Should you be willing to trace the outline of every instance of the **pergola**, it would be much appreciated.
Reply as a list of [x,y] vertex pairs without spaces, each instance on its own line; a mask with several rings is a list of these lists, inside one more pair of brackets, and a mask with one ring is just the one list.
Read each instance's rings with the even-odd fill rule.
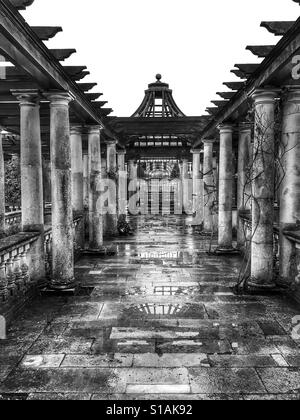
[[[129,161],[168,158],[183,161],[182,179],[188,176],[187,162],[193,153],[193,197],[202,197],[203,233],[210,236],[218,231],[218,251],[227,254],[232,252],[235,245],[233,234],[233,197],[237,195],[238,218],[237,235],[237,249],[249,256],[247,287],[257,292],[273,290],[279,284],[290,288],[294,295],[299,297],[300,261],[300,236],[299,232],[300,206],[300,123],[300,18],[295,22],[263,22],[262,26],[281,38],[275,46],[247,46],[263,62],[255,64],[237,64],[233,72],[242,81],[226,82],[228,91],[218,93],[222,100],[212,101],[215,106],[207,109],[208,115],[192,117],[184,115],[174,100],[170,88],[158,75],[155,83],[150,84],[141,105],[130,118],[110,117],[112,110],[105,107],[106,102],[98,100],[102,93],[89,93],[96,84],[81,82],[88,73],[85,66],[64,66],[63,61],[76,51],[72,49],[50,50],[43,43],[61,31],[60,27],[30,27],[18,11],[33,4],[31,0],[0,0],[0,51],[7,65],[0,67],[0,126],[5,131],[0,137],[0,233],[5,233],[4,155],[19,153],[21,162],[22,216],[22,232],[0,242],[0,296],[5,303],[14,301],[20,294],[24,299],[24,290],[34,289],[45,276],[45,268],[51,268],[49,276],[51,290],[64,291],[74,290],[74,241],[82,252],[85,247],[85,226],[88,226],[88,244],[85,252],[96,254],[103,253],[103,234],[117,234],[118,217],[124,216],[126,209],[120,207],[120,197],[128,197],[125,161],[125,152]],[[51,226],[45,226],[43,191],[43,184],[51,187]],[[103,215],[100,203],[102,189],[113,184],[108,190],[109,214]],[[215,189],[218,190],[218,221],[216,226],[213,211]],[[136,168],[130,167],[130,180],[137,180]],[[101,149],[106,143],[106,155],[101,158]],[[279,218],[275,217],[274,203],[278,205]],[[278,175],[281,180],[279,188],[275,188]],[[237,193],[232,188],[237,177]],[[218,166],[218,182],[214,185]],[[275,276],[276,263],[280,275]],[[43,172],[43,160],[48,169]],[[199,188],[202,179],[204,188]]]
[[119,140],[119,143],[126,147],[128,161],[133,160],[137,157],[144,159],[164,158],[177,159],[189,159],[191,146],[196,140],[207,123],[209,116],[195,117],[188,117],[180,110],[173,97],[173,93],[168,84],[161,81],[162,75],[156,74],[156,82],[149,84],[142,102],[135,113],[130,117],[108,117],[108,123],[111,130]]
[[[0,0],[1,16],[0,53],[9,64],[1,67],[0,86],[0,126],[11,133],[20,134],[20,110],[17,92],[25,93],[36,92],[41,94],[40,105],[40,119],[43,153],[49,154],[50,138],[50,114],[49,99],[42,93],[54,91],[61,91],[68,92],[72,99],[69,112],[71,124],[84,125],[90,125],[97,124],[105,127],[105,120],[112,110],[104,107],[107,102],[98,100],[103,93],[87,93],[98,83],[85,83],[81,82],[88,73],[86,66],[65,66],[62,62],[76,52],[75,48],[65,49],[48,49],[43,42],[52,38],[61,31],[62,27],[30,27],[20,14],[16,10],[22,10],[31,5],[33,1],[10,0]],[[17,135],[11,143],[7,137],[8,141],[4,143],[4,151],[10,153],[19,151],[19,143]]]

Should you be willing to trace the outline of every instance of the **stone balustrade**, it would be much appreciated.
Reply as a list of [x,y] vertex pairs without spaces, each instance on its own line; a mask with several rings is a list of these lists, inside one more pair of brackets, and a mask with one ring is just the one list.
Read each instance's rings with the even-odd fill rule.
[[40,235],[36,233],[20,233],[1,240],[0,241],[0,313],[9,319],[15,310],[24,304],[31,295],[35,288],[36,282],[32,280],[30,274],[31,252],[32,247]]
[[[44,279],[35,280],[31,277],[32,261],[35,252],[34,248],[40,236],[40,233],[24,233],[22,232],[0,240],[0,315],[4,315],[8,322],[15,312],[21,308],[28,299],[32,298],[37,291],[39,286],[44,285]],[[47,279],[51,279],[52,269],[52,231],[51,227],[46,227],[44,235],[45,266]],[[83,223],[83,216],[76,216],[73,221],[74,235],[74,243],[75,255],[79,256],[83,247],[82,241],[81,243]]]
[[15,226],[19,226],[21,223],[21,216],[22,218],[21,210],[15,210],[17,211],[12,211],[8,213],[5,214],[5,219],[6,229],[8,230],[13,227]]
[[296,230],[294,231],[288,231],[284,232],[284,236],[289,240],[293,247],[292,262],[291,260],[290,268],[289,279],[292,290],[292,294],[299,303],[300,301],[300,230]]

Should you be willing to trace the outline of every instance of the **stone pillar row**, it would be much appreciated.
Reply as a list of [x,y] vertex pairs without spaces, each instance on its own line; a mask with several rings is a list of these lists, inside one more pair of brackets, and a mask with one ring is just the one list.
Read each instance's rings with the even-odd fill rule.
[[[83,152],[82,126],[70,126],[69,107],[72,97],[66,92],[50,92],[43,95],[50,101],[50,161],[42,160],[41,134],[39,105],[41,97],[38,90],[12,91],[20,103],[21,151],[22,223],[23,232],[40,232],[40,238],[34,245],[31,260],[31,279],[45,279],[44,232],[44,201],[52,203],[52,234],[53,238],[52,259],[52,271],[51,288],[58,290],[72,289],[74,285],[74,243],[73,213],[83,214],[84,208],[88,209],[89,235],[89,249],[93,251],[101,250],[103,243],[103,227],[101,209],[99,205],[101,172],[100,126],[90,127],[88,133],[88,152]],[[0,144],[0,234],[5,232],[5,222],[4,163],[1,136]],[[117,168],[116,155],[116,142],[107,144],[107,166],[108,170]],[[115,201],[113,215],[113,229],[115,234],[117,226],[117,207]],[[120,166],[124,166],[124,157],[120,159]],[[84,236],[81,243],[84,245]],[[45,179],[43,184],[43,172]]]
[[[280,228],[280,250],[279,254],[280,280],[285,284],[291,281],[295,251],[293,245],[284,234],[286,230],[296,230],[300,217],[300,144],[299,140],[300,132],[300,89],[290,87],[283,98],[282,136],[280,148],[283,177],[279,191],[276,191],[275,180],[275,112],[276,100],[280,95],[279,91],[270,89],[258,89],[251,95],[254,102],[255,113],[254,120],[254,134],[253,145],[251,144],[252,132],[252,126],[248,123],[241,123],[239,127],[237,200],[237,208],[240,215],[244,212],[251,216],[252,228],[250,249],[251,253],[251,272],[248,286],[257,292],[271,289],[275,287],[274,276],[274,229],[275,215],[274,210],[275,192],[279,196],[280,206],[279,224]],[[233,178],[232,163],[232,148],[233,126],[229,124],[222,124],[220,128],[219,191],[219,250],[232,250],[232,182]],[[246,240],[243,225],[238,217],[237,247],[243,250]],[[204,145],[204,175],[208,168],[205,156],[210,156],[206,140]],[[204,225],[209,222],[208,214],[204,211]]]

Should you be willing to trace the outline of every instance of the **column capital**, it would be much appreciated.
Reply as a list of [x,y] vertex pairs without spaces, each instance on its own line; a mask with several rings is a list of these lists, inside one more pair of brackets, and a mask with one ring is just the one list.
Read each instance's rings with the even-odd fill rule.
[[300,104],[300,86],[286,86],[283,96],[284,102],[291,102],[297,104],[297,105]]
[[204,145],[211,145],[213,146],[215,142],[215,140],[213,139],[203,139],[202,141]]
[[196,155],[200,154],[202,151],[201,149],[193,149],[192,151],[191,149],[191,154]]
[[47,92],[42,93],[50,102],[50,107],[65,106],[69,106],[69,103],[74,99],[72,95],[69,93],[65,91],[51,91]]
[[109,139],[110,140],[106,140],[104,141],[107,146],[116,146],[117,144],[117,140]]
[[40,91],[37,89],[21,89],[19,90],[11,90],[11,94],[16,97],[20,104],[20,106],[34,106],[38,105],[41,97]]
[[91,125],[93,126],[88,126],[86,127],[87,129],[88,134],[98,134],[100,135],[102,128],[102,126],[100,125]]
[[70,134],[73,135],[82,135],[83,131],[83,127],[80,125],[71,125],[70,130]]
[[242,132],[247,132],[252,130],[253,124],[250,122],[244,121],[239,123],[239,130],[240,134]]
[[118,155],[123,156],[121,155],[125,156],[127,152],[125,151],[127,150],[118,150],[117,153]]
[[265,89],[257,89],[253,91],[250,95],[250,96],[254,101],[256,105],[263,104],[267,105],[268,104],[274,104],[275,100],[280,96],[281,89],[275,89],[267,88]]
[[218,127],[219,130],[221,134],[224,133],[233,133],[234,129],[234,128],[233,124],[227,123],[223,123],[225,124],[220,124]]

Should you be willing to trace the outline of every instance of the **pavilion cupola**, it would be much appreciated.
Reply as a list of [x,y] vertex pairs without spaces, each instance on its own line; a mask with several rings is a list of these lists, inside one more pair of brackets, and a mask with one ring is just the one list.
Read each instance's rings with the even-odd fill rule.
[[179,108],[176,103],[173,97],[172,90],[170,89],[168,84],[161,82],[162,77],[159,73],[156,76],[156,82],[149,84],[148,88],[145,92],[145,96],[143,101],[138,110],[134,113],[132,117],[157,118],[179,117],[183,117],[185,116]]

